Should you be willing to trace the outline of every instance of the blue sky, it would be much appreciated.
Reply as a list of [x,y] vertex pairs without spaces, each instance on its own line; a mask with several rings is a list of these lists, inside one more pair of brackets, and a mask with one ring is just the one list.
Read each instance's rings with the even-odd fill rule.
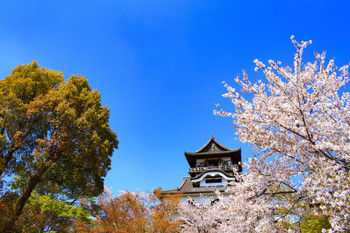
[[187,176],[188,166],[183,153],[196,151],[208,141],[212,132],[218,141],[233,149],[242,147],[244,159],[252,155],[249,146],[236,141],[231,119],[214,116],[215,103],[220,103],[230,110],[233,106],[221,96],[225,91],[221,81],[233,83],[233,79],[245,69],[251,78],[261,78],[261,74],[255,73],[253,60],[257,58],[266,63],[269,58],[291,65],[295,50],[289,38],[294,34],[297,40],[313,40],[313,44],[306,50],[306,57],[312,58],[313,51],[321,52],[326,50],[329,58],[335,58],[338,67],[350,62],[350,25],[348,1],[302,0],[257,1],[243,0],[150,0],[146,1],[118,0],[65,0],[19,1],[0,1],[0,78],[7,76],[15,66],[37,60],[40,66],[63,72],[66,79],[73,74],[80,74],[87,77],[92,88],[102,93],[102,102],[109,107],[111,112],[110,123],[120,141],[119,149],[115,151],[111,170],[106,179],[106,186],[116,193],[120,190],[152,190],[157,187],[169,189],[178,187],[183,176]]

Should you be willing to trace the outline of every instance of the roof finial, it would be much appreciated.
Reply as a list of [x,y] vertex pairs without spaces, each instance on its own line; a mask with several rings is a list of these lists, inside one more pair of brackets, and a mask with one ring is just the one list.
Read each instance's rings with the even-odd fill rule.
[[212,139],[214,139],[213,133],[212,131],[211,138]]

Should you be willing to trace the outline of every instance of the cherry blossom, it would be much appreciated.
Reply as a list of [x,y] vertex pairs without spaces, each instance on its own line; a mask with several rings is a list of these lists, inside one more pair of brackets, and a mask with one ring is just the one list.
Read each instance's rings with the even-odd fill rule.
[[334,63],[334,58],[326,62],[325,51],[321,54],[315,53],[316,61],[303,63],[302,57],[304,49],[313,42],[309,41],[297,42],[292,35],[292,41],[296,48],[293,66],[282,66],[280,62],[269,60],[267,65],[256,59],[256,69],[263,72],[266,80],[250,81],[245,70],[242,77],[235,78],[240,90],[226,83],[227,93],[222,96],[230,99],[235,107],[234,112],[226,112],[217,105],[218,109],[213,113],[226,117],[232,117],[239,141],[253,145],[254,156],[244,166],[248,172],[236,175],[239,182],[234,182],[226,193],[217,194],[221,201],[213,205],[206,204],[182,205],[180,211],[186,221],[184,229],[188,231],[206,232],[197,229],[206,229],[211,227],[211,232],[299,232],[301,223],[312,216],[316,218],[321,217],[330,223],[330,229],[322,231],[335,232],[343,232],[350,229],[350,114],[350,96],[346,89],[349,81],[348,64],[338,69]]

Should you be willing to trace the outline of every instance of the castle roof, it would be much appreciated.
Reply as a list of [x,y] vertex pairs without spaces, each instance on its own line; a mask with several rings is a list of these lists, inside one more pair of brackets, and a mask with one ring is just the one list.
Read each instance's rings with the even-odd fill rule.
[[241,160],[241,148],[233,150],[223,145],[216,140],[212,133],[212,135],[209,141],[203,146],[198,150],[195,152],[186,152],[184,153],[190,167],[194,167],[197,159],[202,158],[208,158],[227,157],[231,157],[231,160],[233,164],[237,164],[242,161]]
[[216,186],[198,187],[194,187],[190,177],[183,177],[182,182],[179,188],[170,190],[166,190],[162,192],[163,195],[170,194],[175,194],[180,193],[184,196],[191,195],[201,195],[205,194],[214,195],[217,190],[221,192],[223,192],[230,186]]

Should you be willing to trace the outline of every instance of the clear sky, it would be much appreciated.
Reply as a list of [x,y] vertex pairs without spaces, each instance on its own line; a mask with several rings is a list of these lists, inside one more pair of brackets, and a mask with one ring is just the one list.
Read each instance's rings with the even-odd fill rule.
[[225,92],[222,81],[234,84],[233,80],[244,68],[251,78],[260,78],[261,74],[255,73],[253,60],[257,58],[266,63],[268,59],[279,60],[290,66],[295,51],[290,39],[291,34],[298,40],[313,40],[313,44],[306,50],[311,60],[313,51],[321,52],[326,50],[329,58],[335,58],[338,66],[350,63],[350,1],[301,0],[252,1],[248,0],[106,0],[51,0],[33,1],[1,0],[0,5],[0,78],[7,76],[15,66],[37,60],[40,66],[63,72],[66,79],[73,74],[80,74],[87,77],[92,88],[102,93],[102,102],[111,109],[110,124],[120,140],[119,149],[115,151],[111,168],[105,183],[115,194],[120,190],[152,190],[157,187],[171,189],[179,186],[183,176],[188,175],[188,165],[183,153],[196,151],[208,141],[212,132],[219,142],[233,149],[242,147],[244,159],[252,155],[250,147],[237,141],[231,119],[214,116],[215,103],[221,103],[228,110],[233,109],[229,102],[220,96]]

